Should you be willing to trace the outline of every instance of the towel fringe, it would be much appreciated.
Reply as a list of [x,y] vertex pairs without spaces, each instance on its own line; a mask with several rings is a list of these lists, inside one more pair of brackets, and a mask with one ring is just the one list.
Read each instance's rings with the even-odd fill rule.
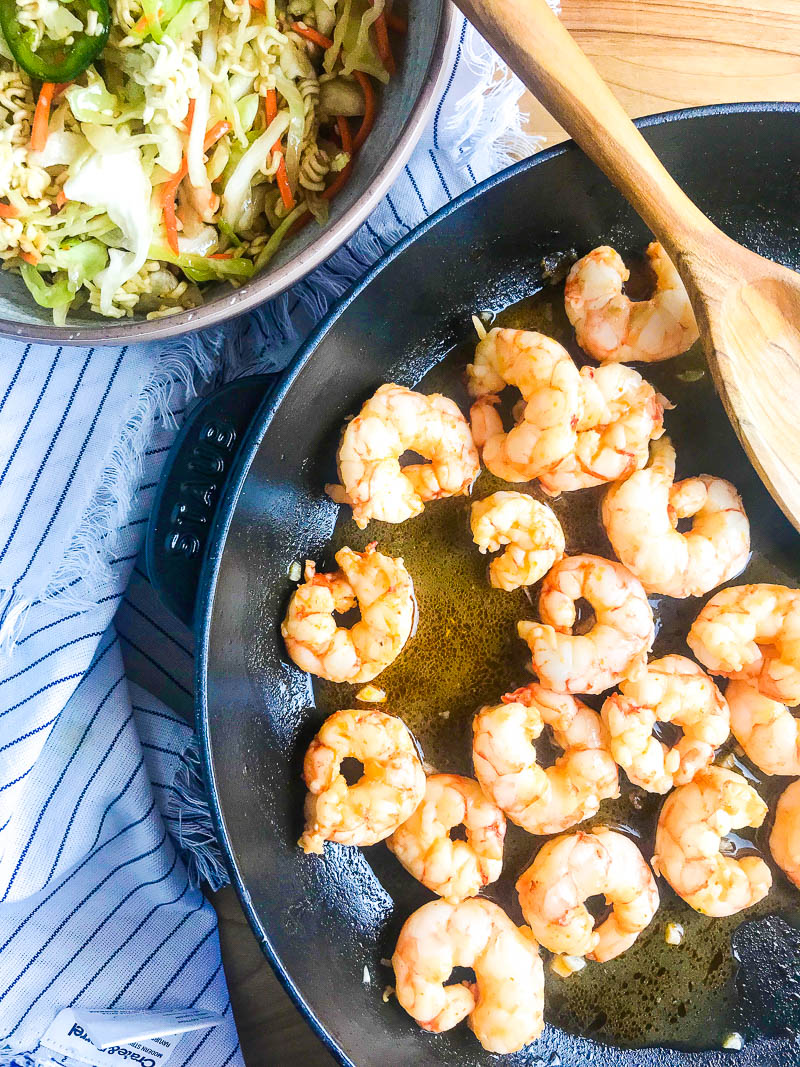
[[[524,117],[519,107],[519,101],[525,89],[522,84],[472,26],[468,26],[462,47],[463,60],[475,76],[475,86],[461,97],[445,127],[453,137],[449,152],[455,164],[465,169],[469,167],[476,171],[479,178],[484,178],[536,152],[544,142],[541,136],[530,134],[524,127]],[[559,9],[557,0],[548,0],[555,10]]]
[[[257,351],[259,347],[276,348],[299,340],[301,333],[298,323],[302,324],[303,332],[324,317],[332,306],[368,269],[378,259],[398,241],[404,232],[398,227],[380,235],[365,224],[321,266],[305,279],[293,286],[291,290],[272,300],[247,317],[243,338],[229,338],[229,345],[241,344],[244,350]],[[262,354],[252,363],[262,370],[271,370],[268,352],[266,365]]]
[[169,829],[182,853],[192,885],[196,887],[201,882],[205,882],[213,892],[228,884],[230,880],[215,833],[203,776],[197,735],[193,735],[181,758],[182,763],[173,783],[164,817]]

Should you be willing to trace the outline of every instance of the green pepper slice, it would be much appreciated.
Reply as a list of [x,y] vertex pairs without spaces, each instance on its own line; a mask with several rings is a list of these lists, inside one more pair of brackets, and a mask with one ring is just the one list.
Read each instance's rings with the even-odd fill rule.
[[72,81],[85,71],[101,53],[107,41],[111,24],[111,17],[108,0],[77,0],[70,8],[86,27],[88,13],[93,11],[97,14],[96,33],[91,36],[84,31],[73,32],[73,44],[67,45],[64,40],[58,41],[44,36],[34,52],[32,31],[19,23],[16,0],[0,0],[0,28],[11,52],[19,66],[33,78],[45,82],[63,83]]

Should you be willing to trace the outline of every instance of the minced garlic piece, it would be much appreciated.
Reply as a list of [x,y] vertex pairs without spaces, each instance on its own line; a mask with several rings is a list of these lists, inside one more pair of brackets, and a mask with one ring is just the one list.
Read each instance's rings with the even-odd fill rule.
[[684,937],[684,928],[678,923],[669,922],[666,927],[665,934],[665,942],[670,945],[680,945]]
[[550,966],[552,971],[561,977],[566,978],[581,970],[586,966],[586,959],[580,956],[560,955],[553,956]]
[[480,341],[484,340],[487,335],[487,331],[485,326],[481,319],[476,314],[471,315],[473,325]]
[[357,699],[364,702],[379,703],[385,702],[387,698],[386,693],[384,690],[370,684],[366,684],[356,695]]

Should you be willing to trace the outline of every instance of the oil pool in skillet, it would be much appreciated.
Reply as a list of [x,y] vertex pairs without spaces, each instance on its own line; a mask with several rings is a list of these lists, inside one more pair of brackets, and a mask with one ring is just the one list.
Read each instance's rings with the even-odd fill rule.
[[[384,708],[400,714],[419,739],[426,761],[437,770],[471,774],[471,721],[476,709],[529,680],[527,650],[516,634],[516,620],[534,617],[538,586],[509,593],[492,588],[487,581],[487,558],[479,554],[469,532],[470,499],[454,498],[430,504],[420,516],[398,526],[374,523],[360,532],[344,507],[325,564],[343,544],[358,549],[377,539],[380,550],[403,558],[414,580],[420,610],[418,631],[400,657],[375,681],[389,695]],[[731,936],[744,923],[776,912],[800,924],[800,895],[772,865],[775,881],[769,896],[756,907],[727,919],[709,919],[694,912],[660,879],[661,906],[654,920],[629,951],[607,964],[591,964],[564,980],[546,968],[546,1020],[568,1031],[623,1046],[662,1045],[686,1048],[720,1047],[724,1036],[742,1025],[737,1003]],[[750,468],[717,399],[697,345],[682,357],[643,368],[644,376],[678,406],[666,415],[667,431],[678,447],[679,477],[705,471],[729,478],[739,488],[752,524],[753,557],[740,581],[800,585],[800,565],[792,560],[794,534]],[[551,503],[567,535],[567,553],[588,552],[614,558],[598,515],[603,488],[567,494]],[[579,364],[586,362],[563,312],[563,287],[557,286],[499,312],[493,324],[540,330],[562,342]],[[617,801],[605,801],[594,820],[635,835],[649,858],[661,799],[631,786],[621,771],[622,794]],[[651,597],[658,631],[652,655],[689,654],[684,638],[703,601]],[[513,885],[542,842],[509,823],[502,878],[485,892],[522,923]],[[465,322],[464,341],[416,386],[423,392],[442,391],[468,410],[463,371],[475,348],[471,327]],[[366,854],[385,884],[390,871],[392,892],[402,920],[421,902],[416,883],[391,869],[400,865],[379,845]],[[324,713],[356,705],[356,687],[315,680],[316,702]],[[739,758],[737,768],[752,778],[765,800],[773,802],[788,780],[767,779]],[[473,500],[509,486],[483,471],[475,486]],[[685,931],[681,945],[666,944],[665,929],[674,921]],[[768,826],[759,831],[755,843],[767,858]],[[546,500],[536,484],[516,487]],[[538,743],[539,754],[547,763],[547,739]],[[720,756],[735,759],[730,742]],[[750,842],[741,838],[733,847],[747,848]]]

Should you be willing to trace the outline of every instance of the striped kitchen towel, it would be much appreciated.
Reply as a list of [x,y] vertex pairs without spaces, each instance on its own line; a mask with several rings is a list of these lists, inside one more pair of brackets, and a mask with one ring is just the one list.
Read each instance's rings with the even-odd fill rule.
[[519,84],[506,76],[485,44],[464,23],[440,104],[414,155],[388,196],[352,240],[310,278],[253,315],[219,330],[160,347],[78,349],[0,342],[0,909],[0,1065],[51,1063],[39,1039],[61,1007],[142,1009],[199,1007],[224,1014],[224,1024],[184,1035],[173,1054],[173,1067],[221,1067],[242,1062],[220,958],[215,916],[201,885],[219,885],[225,878],[202,801],[192,727],[192,638],[162,610],[138,561],[154,487],[176,429],[194,395],[246,370],[275,371],[285,367],[308,329],[383,250],[441,205],[536,145],[520,129]]

